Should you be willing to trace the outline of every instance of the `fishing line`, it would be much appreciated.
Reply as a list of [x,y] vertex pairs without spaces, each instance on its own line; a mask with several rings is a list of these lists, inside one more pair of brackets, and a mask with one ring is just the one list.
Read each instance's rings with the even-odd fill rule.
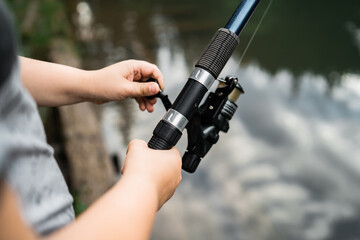
[[263,20],[265,17],[269,9],[272,4],[273,0],[270,0],[270,1],[267,6],[267,7],[264,12],[258,24],[249,41],[244,51],[239,60],[238,65],[235,71],[236,73],[239,70],[240,66],[241,63],[245,55],[253,40],[260,27],[261,23],[262,25]]

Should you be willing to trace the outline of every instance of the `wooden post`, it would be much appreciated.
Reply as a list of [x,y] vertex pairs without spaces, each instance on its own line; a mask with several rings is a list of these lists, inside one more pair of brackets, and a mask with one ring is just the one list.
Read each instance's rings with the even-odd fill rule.
[[[87,205],[93,202],[109,188],[116,181],[116,175],[103,142],[99,120],[95,111],[94,105],[90,103],[82,103],[74,105],[62,107],[59,108],[60,119],[62,124],[63,136],[67,158],[69,162],[71,185],[76,195],[78,201]],[[72,45],[65,40],[58,39],[52,43],[50,57],[53,62],[64,64],[79,68],[81,64],[79,59],[73,50]]]

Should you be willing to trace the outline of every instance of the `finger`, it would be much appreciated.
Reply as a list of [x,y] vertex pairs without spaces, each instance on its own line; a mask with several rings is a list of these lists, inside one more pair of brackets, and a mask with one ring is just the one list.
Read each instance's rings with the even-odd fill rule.
[[153,98],[155,99],[146,99],[146,101],[153,105],[155,105],[157,102],[157,98]]
[[141,101],[139,105],[139,108],[141,111],[145,111],[146,109],[146,105],[144,101]]
[[136,99],[135,97],[135,99],[139,105],[139,107],[141,110],[140,105],[141,104],[143,103],[145,106],[146,110],[148,110],[148,112],[153,112],[154,110],[154,106],[152,105],[155,105],[157,101],[157,99],[156,98],[152,99],[149,99],[137,97]]
[[145,101],[147,111],[150,113],[154,111],[154,108],[152,104],[147,101]]
[[156,104],[157,100],[157,98],[151,99],[143,98],[146,106],[146,108],[148,111],[149,112],[153,112],[154,110],[154,105]]
[[139,105],[139,109],[142,111],[144,111],[146,106],[145,103],[144,99],[139,97],[135,99],[137,100],[135,101],[137,101]]
[[128,152],[129,150],[129,149],[136,148],[138,146],[142,147],[147,146],[146,142],[142,140],[136,139],[134,139],[130,141],[128,145]]
[[159,85],[153,82],[144,83],[142,82],[128,82],[126,92],[126,96],[131,97],[135,97],[152,96],[158,93],[159,91]]
[[176,147],[172,147],[170,150],[173,154],[178,155],[180,158],[181,156],[180,152]]
[[134,80],[139,81],[145,81],[149,78],[151,77],[157,79],[159,83],[161,89],[164,89],[164,78],[161,72],[157,66],[153,64],[149,63],[145,61],[135,61],[134,64],[134,72],[137,73],[134,77]]
[[156,104],[157,100],[156,98],[152,99],[143,98],[146,103],[152,105],[152,106]]
[[135,99],[138,104],[140,104],[140,102],[144,99],[141,97],[136,97]]

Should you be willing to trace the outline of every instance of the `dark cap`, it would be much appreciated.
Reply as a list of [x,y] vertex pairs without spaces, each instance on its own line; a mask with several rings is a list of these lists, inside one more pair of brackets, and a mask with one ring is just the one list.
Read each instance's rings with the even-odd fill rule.
[[0,1],[0,87],[8,78],[11,72],[13,66],[16,59],[16,42],[13,29],[13,25],[11,19],[11,17],[3,1]]

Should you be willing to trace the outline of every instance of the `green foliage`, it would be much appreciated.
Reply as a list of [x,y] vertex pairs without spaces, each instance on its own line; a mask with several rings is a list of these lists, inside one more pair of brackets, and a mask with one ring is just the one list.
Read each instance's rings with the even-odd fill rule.
[[74,203],[73,201],[74,212],[75,210],[75,215],[78,216],[85,211],[88,207],[87,205],[79,200],[76,193],[73,193]]
[[24,56],[46,59],[53,39],[61,37],[62,38],[71,38],[71,27],[66,15],[64,3],[58,0],[36,0],[38,1],[30,0],[6,0],[6,1],[14,16],[16,26],[19,36],[21,44],[20,50]]

